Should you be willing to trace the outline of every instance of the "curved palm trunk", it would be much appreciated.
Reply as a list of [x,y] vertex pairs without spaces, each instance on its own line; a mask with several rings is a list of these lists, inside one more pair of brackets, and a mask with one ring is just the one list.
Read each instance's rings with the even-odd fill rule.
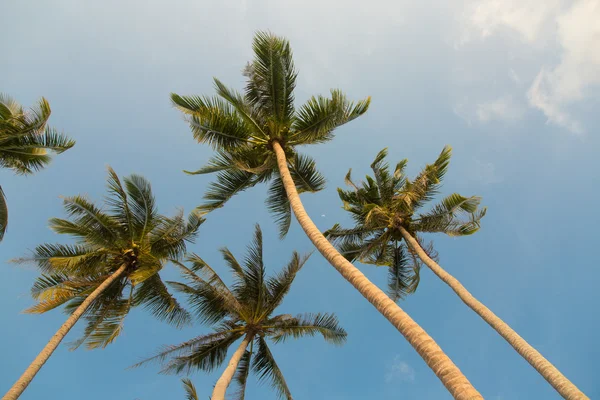
[[43,349],[1,400],[16,400],[25,390],[45,363],[50,357],[66,335],[94,300],[115,281],[125,273],[128,264],[124,264],[92,292],[72,314],[54,335]]
[[249,344],[253,337],[247,334],[244,339],[239,346],[235,352],[232,356],[226,368],[217,382],[214,388],[212,393],[211,400],[224,400],[226,391],[234,375],[238,365],[246,350]]
[[588,397],[583,393],[554,366],[520,336],[507,324],[473,296],[470,293],[459,281],[447,272],[431,258],[427,254],[422,248],[415,238],[407,231],[400,226],[400,232],[406,241],[424,263],[443,281],[452,288],[462,301],[474,311],[495,330],[524,358],[561,394],[566,399],[588,399]]
[[304,209],[289,171],[285,154],[280,144],[275,141],[272,146],[276,154],[280,175],[293,211],[299,223],[311,241],[319,251],[340,274],[366,298],[407,340],[435,373],[455,399],[484,399],[481,395],[472,385],[459,369],[428,334],[405,312],[380,289],[367,279],[365,275],[342,256],[328,241],[312,221]]

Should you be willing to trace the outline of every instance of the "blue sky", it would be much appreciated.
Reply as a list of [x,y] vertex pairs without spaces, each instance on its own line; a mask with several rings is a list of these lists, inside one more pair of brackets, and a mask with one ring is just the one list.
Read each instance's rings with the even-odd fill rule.
[[[445,144],[454,146],[454,157],[442,191],[482,196],[489,210],[480,232],[469,238],[434,237],[441,264],[592,398],[600,396],[595,360],[600,356],[596,335],[600,325],[595,229],[600,222],[597,156],[600,145],[597,110],[600,103],[600,6],[599,0],[455,1],[248,1],[74,1],[37,2],[25,0],[3,4],[0,22],[5,34],[0,65],[1,89],[26,105],[45,95],[53,109],[51,123],[77,139],[76,147],[54,160],[50,168],[32,177],[18,177],[0,170],[0,180],[9,200],[10,227],[0,247],[1,326],[0,391],[8,388],[66,318],[58,310],[39,317],[20,313],[32,303],[28,293],[37,271],[5,263],[41,243],[65,241],[46,227],[48,218],[63,215],[59,196],[85,193],[99,201],[105,192],[106,164],[122,175],[139,173],[151,180],[161,213],[174,213],[178,206],[188,211],[198,204],[210,177],[185,176],[181,171],[203,166],[212,151],[194,142],[185,123],[169,103],[168,93],[213,94],[212,76],[241,89],[241,69],[251,56],[251,38],[256,29],[269,29],[290,39],[299,71],[297,104],[337,86],[356,99],[373,96],[369,114],[341,129],[333,142],[305,149],[315,157],[328,182],[327,190],[303,197],[308,212],[322,230],[336,222],[349,223],[335,191],[350,166],[360,178],[380,148],[389,147],[390,161],[408,158],[410,174],[434,159]],[[446,390],[402,337],[316,253],[302,270],[281,312],[336,312],[350,336],[345,347],[332,347],[315,337],[272,347],[295,399],[449,399]],[[180,331],[158,322],[138,308],[130,314],[121,337],[105,350],[71,352],[62,344],[21,398],[158,400],[183,398],[179,377],[158,375],[156,365],[130,371],[124,369],[164,344],[176,343],[208,330],[198,325]],[[400,304],[433,337],[487,399],[559,399],[550,386],[494,332],[426,269],[417,293]],[[190,247],[218,270],[224,271],[217,248],[227,246],[241,257],[257,221],[264,228],[267,269],[274,272],[283,266],[294,249],[307,253],[312,247],[295,222],[285,242],[280,240],[263,204],[266,187],[255,187],[212,214],[202,227],[198,242]],[[206,399],[219,373],[192,375],[201,397]],[[248,398],[275,399],[274,393],[250,378]],[[359,266],[372,281],[384,286],[386,271],[369,266]],[[174,269],[166,268],[164,279],[177,279]],[[66,340],[75,340],[81,325]]]

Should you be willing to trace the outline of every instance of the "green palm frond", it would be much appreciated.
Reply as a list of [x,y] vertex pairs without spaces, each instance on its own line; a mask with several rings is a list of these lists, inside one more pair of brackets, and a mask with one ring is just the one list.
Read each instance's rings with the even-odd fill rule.
[[200,142],[209,144],[216,149],[220,148],[229,150],[249,144],[250,132],[246,123],[239,116],[233,107],[225,101],[217,97],[209,98],[202,98],[198,96],[180,96],[173,93],[171,99],[175,106],[188,115],[187,119],[195,139]]
[[280,398],[284,398],[290,400],[293,398],[281,371],[278,366],[264,338],[260,336],[256,338],[257,350],[254,358],[253,369],[256,373],[260,382],[267,380],[270,381],[270,385],[276,392]]
[[191,316],[169,292],[167,288],[158,275],[159,274],[155,274],[140,284],[136,286],[133,300],[135,306],[142,305],[154,315],[157,319],[165,321],[178,327],[182,327],[191,323]]
[[267,286],[269,290],[269,297],[267,305],[264,308],[263,317],[270,315],[281,303],[289,291],[294,280],[297,274],[306,262],[310,256],[310,254],[301,257],[297,252],[294,252],[291,260],[284,269],[279,272],[276,276],[272,277],[267,280]]
[[246,74],[248,78],[246,89],[246,99],[254,107],[269,115],[278,126],[286,126],[290,124],[294,116],[294,91],[297,73],[294,67],[292,52],[289,42],[268,32],[257,32],[254,37],[253,46],[255,57],[253,61],[247,69]]
[[413,229],[423,232],[438,232],[445,233],[451,236],[461,236],[473,234],[479,229],[481,219],[485,215],[486,209],[484,208],[478,212],[478,207],[482,198],[474,196],[468,198],[455,193],[443,199],[441,203],[433,207],[430,212],[417,216],[412,225]]
[[199,400],[195,386],[193,384],[189,378],[183,378],[182,381],[183,386],[186,393],[186,400]]
[[228,152],[222,151],[216,151],[216,156],[209,159],[207,165],[195,171],[183,171],[190,175],[208,174],[225,170],[236,169],[235,163],[232,154]]
[[299,193],[306,192],[316,192],[322,190],[325,185],[325,179],[316,169],[316,164],[314,160],[308,156],[296,154],[293,160],[289,165],[290,173],[296,185],[300,189]]
[[282,321],[275,323],[272,329],[273,332],[271,338],[276,343],[283,342],[290,338],[296,339],[305,336],[314,336],[318,334],[322,335],[325,340],[333,344],[340,345],[345,342],[347,334],[345,330],[339,326],[338,318],[332,314],[309,314],[297,315],[295,318],[287,318]]
[[187,353],[173,357],[164,367],[160,373],[174,373],[178,374],[184,372],[188,373],[193,370],[197,369],[209,372],[220,366],[227,356],[227,349],[237,340],[241,337],[242,333],[234,332],[208,342],[196,346]]
[[258,183],[256,175],[249,172],[238,170],[225,170],[218,173],[216,182],[211,182],[203,198],[208,201],[198,207],[198,211],[211,211],[221,207],[232,197],[236,194],[254,186]]
[[101,264],[105,260],[106,254],[103,250],[91,248],[85,245],[80,245],[44,244],[36,246],[30,257],[18,258],[10,261],[20,264],[27,264],[32,263],[36,264],[43,273],[52,274],[63,273],[71,276],[88,275],[98,271]]
[[404,245],[397,245],[390,250],[392,253],[392,260],[388,270],[388,295],[392,300],[396,302],[406,297],[407,295],[415,292],[419,282],[420,263],[414,263],[410,265],[406,255],[406,251]]
[[290,135],[290,144],[299,145],[323,143],[332,139],[334,129],[353,120],[364,114],[368,110],[370,103],[370,97],[356,103],[350,102],[340,90],[331,90],[331,98],[327,98],[322,96],[312,97],[302,106],[296,112],[296,117],[293,126],[294,133]]
[[292,213],[291,208],[287,194],[280,177],[276,177],[271,183],[268,190],[268,194],[265,203],[269,211],[274,217],[275,221],[279,228],[279,236],[282,240],[287,234],[291,225],[292,217]]
[[253,352],[253,342],[249,343],[250,349],[245,351],[245,352],[238,364],[238,365],[234,379],[237,382],[238,390],[234,393],[233,398],[235,400],[244,400],[247,380],[251,367],[251,359]]
[[0,187],[0,240],[1,242],[3,238],[7,228],[8,222],[8,211],[7,207],[6,198],[1,186]]
[[263,241],[262,232],[259,225],[257,224],[252,242],[247,246],[247,250],[243,265],[244,275],[244,289],[239,296],[244,298],[252,310],[254,315],[258,315],[268,300],[268,290],[266,286],[265,273],[265,267],[263,261]]

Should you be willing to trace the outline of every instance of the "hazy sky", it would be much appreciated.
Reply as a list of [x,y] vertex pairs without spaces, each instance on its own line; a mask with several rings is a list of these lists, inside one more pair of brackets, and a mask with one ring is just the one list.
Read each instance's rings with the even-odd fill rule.
[[[410,174],[434,159],[446,143],[454,146],[454,157],[442,191],[482,196],[489,209],[480,232],[469,238],[434,237],[442,265],[593,399],[600,396],[597,365],[600,349],[594,333],[600,329],[596,228],[600,223],[598,174],[600,79],[600,0],[560,1],[556,0],[418,1],[169,1],[19,1],[2,3],[0,21],[4,34],[0,64],[0,89],[27,105],[44,95],[53,108],[51,123],[77,139],[77,145],[36,176],[24,178],[0,170],[0,181],[9,201],[10,225],[0,250],[1,339],[0,392],[9,387],[66,318],[58,310],[39,317],[19,313],[32,303],[28,293],[37,271],[4,263],[42,242],[65,242],[47,228],[48,217],[64,216],[59,196],[85,193],[99,201],[105,192],[106,164],[123,176],[135,172],[151,179],[161,213],[174,213],[179,206],[188,211],[198,204],[210,177],[185,176],[181,171],[202,166],[211,154],[209,147],[195,143],[180,115],[170,106],[168,93],[213,94],[212,76],[241,89],[241,69],[250,58],[253,31],[266,28],[291,40],[298,69],[297,103],[339,86],[353,99],[373,96],[369,114],[339,130],[334,142],[305,149],[315,157],[329,184],[322,193],[302,195],[308,211],[321,230],[338,222],[349,223],[335,191],[350,166],[360,178],[380,148],[389,147],[391,162],[408,157]],[[431,371],[393,327],[316,253],[300,274],[280,312],[336,312],[349,334],[347,345],[338,348],[310,338],[272,346],[295,399],[442,399],[450,397]],[[156,321],[139,308],[129,315],[121,338],[104,350],[70,352],[62,344],[21,399],[184,399],[179,377],[158,375],[156,365],[130,371],[126,368],[164,344],[173,344],[208,331],[199,325],[180,331]],[[558,399],[552,388],[493,331],[428,270],[423,270],[418,292],[400,304],[433,337],[487,399]],[[274,272],[284,266],[294,248],[307,253],[313,248],[296,223],[285,241],[278,241],[276,228],[263,205],[266,188],[260,186],[238,196],[208,218],[195,245],[190,247],[218,270],[225,271],[217,248],[227,245],[241,257],[257,221],[264,230],[267,269]],[[208,397],[220,371],[192,375],[202,400]],[[247,390],[249,399],[275,399],[275,393],[251,376]],[[359,266],[374,282],[385,286],[386,270]],[[162,274],[167,280],[178,278],[171,266]],[[65,341],[75,340],[82,327],[77,326]]]

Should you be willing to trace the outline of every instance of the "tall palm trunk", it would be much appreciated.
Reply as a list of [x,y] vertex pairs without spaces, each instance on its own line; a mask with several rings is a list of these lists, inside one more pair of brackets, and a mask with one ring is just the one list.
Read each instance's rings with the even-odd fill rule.
[[124,264],[93,291],[71,315],[54,335],[43,349],[1,400],[16,400],[25,390],[45,363],[50,357],[66,335],[94,300],[115,281],[123,275],[127,268],[128,264]]
[[495,330],[524,358],[566,399],[588,399],[588,397],[583,393],[555,367],[534,348],[530,345],[507,324],[473,296],[470,293],[460,282],[437,264],[434,260],[430,258],[417,241],[408,231],[400,226],[400,231],[403,237],[409,245],[423,262],[443,281],[452,288],[462,301],[474,311]]
[[226,391],[234,375],[238,365],[247,348],[249,344],[252,339],[252,335],[246,335],[241,343],[235,352],[232,356],[226,368],[221,376],[218,380],[214,388],[212,393],[211,400],[224,400]]
[[272,146],[276,154],[280,175],[293,211],[299,223],[311,241],[319,251],[339,273],[369,301],[408,341],[438,377],[455,399],[484,399],[481,395],[431,337],[405,312],[380,289],[338,252],[323,235],[309,217],[303,207],[287,165],[287,160],[281,145],[275,140]]

